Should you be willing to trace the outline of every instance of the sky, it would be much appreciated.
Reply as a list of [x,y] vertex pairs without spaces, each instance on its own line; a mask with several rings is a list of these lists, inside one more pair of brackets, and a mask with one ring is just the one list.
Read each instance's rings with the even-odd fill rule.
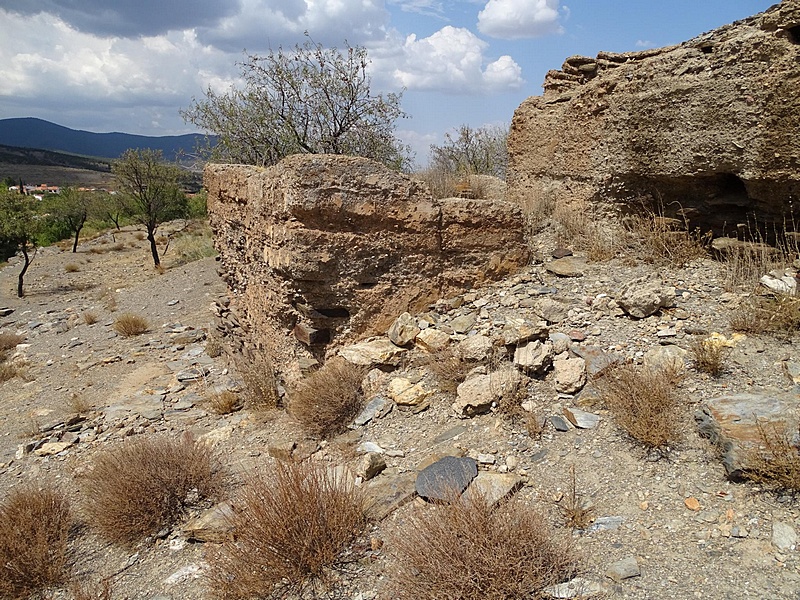
[[288,48],[304,41],[304,31],[324,46],[362,45],[368,50],[373,91],[403,93],[402,108],[410,116],[397,122],[397,135],[415,151],[417,164],[425,165],[431,144],[442,144],[445,134],[464,124],[474,127],[510,124],[515,108],[528,96],[541,94],[546,71],[559,68],[566,57],[577,54],[594,56],[601,50],[623,52],[676,44],[715,28],[767,9],[773,2],[764,0],[133,0],[0,0],[0,118],[37,117],[76,129],[98,132],[116,131],[145,135],[173,135],[198,131],[178,114],[209,88],[221,93],[239,82],[239,64],[247,54],[263,55],[271,49]]

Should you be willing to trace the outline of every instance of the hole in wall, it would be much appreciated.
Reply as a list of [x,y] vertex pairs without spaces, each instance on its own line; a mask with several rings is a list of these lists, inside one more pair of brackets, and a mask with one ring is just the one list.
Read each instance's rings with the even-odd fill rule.
[[705,54],[709,54],[713,53],[713,46],[709,45],[702,45],[704,46],[700,46],[700,50]]
[[785,29],[787,35],[790,42],[794,44],[800,44],[800,25],[796,25]]
[[330,318],[350,318],[350,313],[346,308],[340,307],[332,307],[330,308],[315,308],[315,311],[325,317]]

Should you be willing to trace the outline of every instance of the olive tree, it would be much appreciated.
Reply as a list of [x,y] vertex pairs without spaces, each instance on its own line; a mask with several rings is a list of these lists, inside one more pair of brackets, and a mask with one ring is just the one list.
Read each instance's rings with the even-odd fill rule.
[[507,142],[508,134],[508,127],[502,126],[486,126],[478,128],[472,128],[467,125],[463,125],[458,128],[456,135],[446,133],[444,143],[440,146],[432,145],[430,158],[431,168],[444,172],[462,175],[491,175],[505,179],[508,162]]
[[21,253],[23,258],[23,265],[18,277],[17,294],[20,298],[24,296],[24,276],[36,256],[37,248],[36,238],[42,227],[43,221],[36,211],[35,198],[6,190],[0,190],[0,241]]
[[395,122],[406,114],[400,108],[401,94],[373,94],[370,89],[371,79],[368,73],[369,61],[365,47],[346,45],[344,50],[323,47],[307,38],[304,44],[295,46],[291,51],[280,48],[263,56],[247,54],[244,62],[238,63],[244,85],[219,94],[209,87],[203,100],[193,99],[191,107],[180,112],[185,120],[216,136],[216,144],[211,151],[212,159],[266,166],[276,163],[286,156],[299,153],[356,155],[371,158],[398,169],[405,168],[410,161],[408,148],[399,142],[394,133]]
[[155,267],[161,266],[155,236],[158,226],[166,221],[185,216],[187,208],[186,198],[180,187],[182,172],[180,168],[164,161],[162,152],[149,149],[129,149],[111,165],[118,189],[117,198],[124,211],[145,227]]

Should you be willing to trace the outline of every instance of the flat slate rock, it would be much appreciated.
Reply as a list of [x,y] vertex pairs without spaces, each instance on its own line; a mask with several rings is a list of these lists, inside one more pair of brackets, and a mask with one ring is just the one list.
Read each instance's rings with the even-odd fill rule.
[[414,484],[416,475],[412,472],[406,472],[392,477],[380,476],[370,481],[365,490],[366,503],[365,510],[368,517],[378,521],[382,520],[394,511],[414,498],[415,494]]
[[419,496],[428,500],[448,501],[453,499],[453,495],[460,495],[477,475],[477,464],[474,459],[467,457],[460,458],[452,456],[446,456],[425,468],[416,476],[415,489]]
[[517,491],[522,486],[523,482],[519,476],[509,473],[499,473],[483,471],[472,481],[465,492],[462,497],[468,501],[474,497],[480,498],[486,501],[489,506],[495,507],[502,501]]
[[706,401],[702,409],[698,410],[695,415],[701,435],[709,438],[721,454],[723,463],[729,478],[735,481],[744,478],[745,472],[744,457],[750,449],[762,443],[761,435],[758,424],[768,431],[778,430],[797,431],[798,409],[800,405],[800,395],[793,393],[768,393],[743,393],[720,396]]
[[558,258],[550,262],[545,264],[545,269],[549,272],[560,277],[579,277],[583,275],[583,270],[586,266],[585,261],[576,258],[572,256],[565,256],[567,257]]

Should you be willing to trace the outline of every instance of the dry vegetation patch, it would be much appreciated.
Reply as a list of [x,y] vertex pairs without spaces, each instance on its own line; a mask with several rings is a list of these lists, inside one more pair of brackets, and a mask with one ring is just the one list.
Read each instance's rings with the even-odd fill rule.
[[144,317],[131,313],[126,313],[119,316],[114,322],[113,327],[115,331],[124,337],[130,337],[143,334],[148,331],[150,326],[148,321]]
[[310,592],[314,598],[324,597],[332,585],[331,572],[344,568],[354,557],[349,551],[350,545],[366,524],[361,497],[350,481],[334,475],[324,464],[305,462],[301,463],[277,463],[271,471],[251,476],[242,489],[235,503],[237,510],[233,519],[237,534],[235,541],[226,543],[217,551],[209,555],[210,568],[208,577],[214,596],[225,599],[276,598],[296,598]]
[[731,351],[730,347],[726,346],[718,340],[710,339],[701,339],[693,342],[689,348],[689,352],[692,358],[696,370],[700,372],[706,373],[716,378],[721,376],[725,370],[725,362]]
[[675,390],[675,382],[676,374],[668,371],[637,367],[633,365],[621,365],[605,370],[597,382],[602,399],[612,414],[617,425],[625,431],[635,440],[650,450],[666,451],[670,444],[678,440],[680,436],[678,399]]
[[106,537],[113,541],[129,545],[172,525],[179,520],[188,506],[202,498],[213,498],[221,486],[221,472],[209,448],[186,435],[176,440],[161,436],[131,441],[97,455],[93,462],[93,468],[87,476],[84,486],[86,502],[85,509],[91,523]]
[[800,329],[800,297],[783,294],[776,294],[771,296],[755,296],[744,302],[736,309],[730,320],[730,327],[736,331],[747,333],[769,333],[790,334]]
[[214,413],[220,415],[229,414],[238,411],[243,407],[243,403],[238,394],[229,390],[225,390],[218,393],[211,394],[207,400],[209,406]]
[[26,598],[50,586],[64,583],[69,578],[68,557],[68,540],[72,522],[69,502],[61,492],[49,488],[20,487],[12,490],[0,506],[0,597],[15,599]]
[[569,538],[556,534],[541,514],[519,500],[513,500],[493,510],[483,498],[476,496],[468,500],[458,500],[450,504],[426,507],[407,521],[393,541],[393,551],[396,560],[391,572],[393,598],[404,600],[504,600],[511,598],[539,598],[543,588],[568,579],[576,573],[578,562]]
[[768,489],[796,494],[800,491],[800,448],[798,444],[798,430],[793,431],[774,425],[770,426],[759,422],[757,424],[760,440],[760,446],[749,451],[745,458],[745,473],[747,478],[762,485]]
[[342,431],[357,415],[363,405],[364,397],[362,389],[362,381],[366,370],[339,357],[334,357],[319,369],[298,383],[289,393],[289,412],[312,434],[319,437],[328,438]]

